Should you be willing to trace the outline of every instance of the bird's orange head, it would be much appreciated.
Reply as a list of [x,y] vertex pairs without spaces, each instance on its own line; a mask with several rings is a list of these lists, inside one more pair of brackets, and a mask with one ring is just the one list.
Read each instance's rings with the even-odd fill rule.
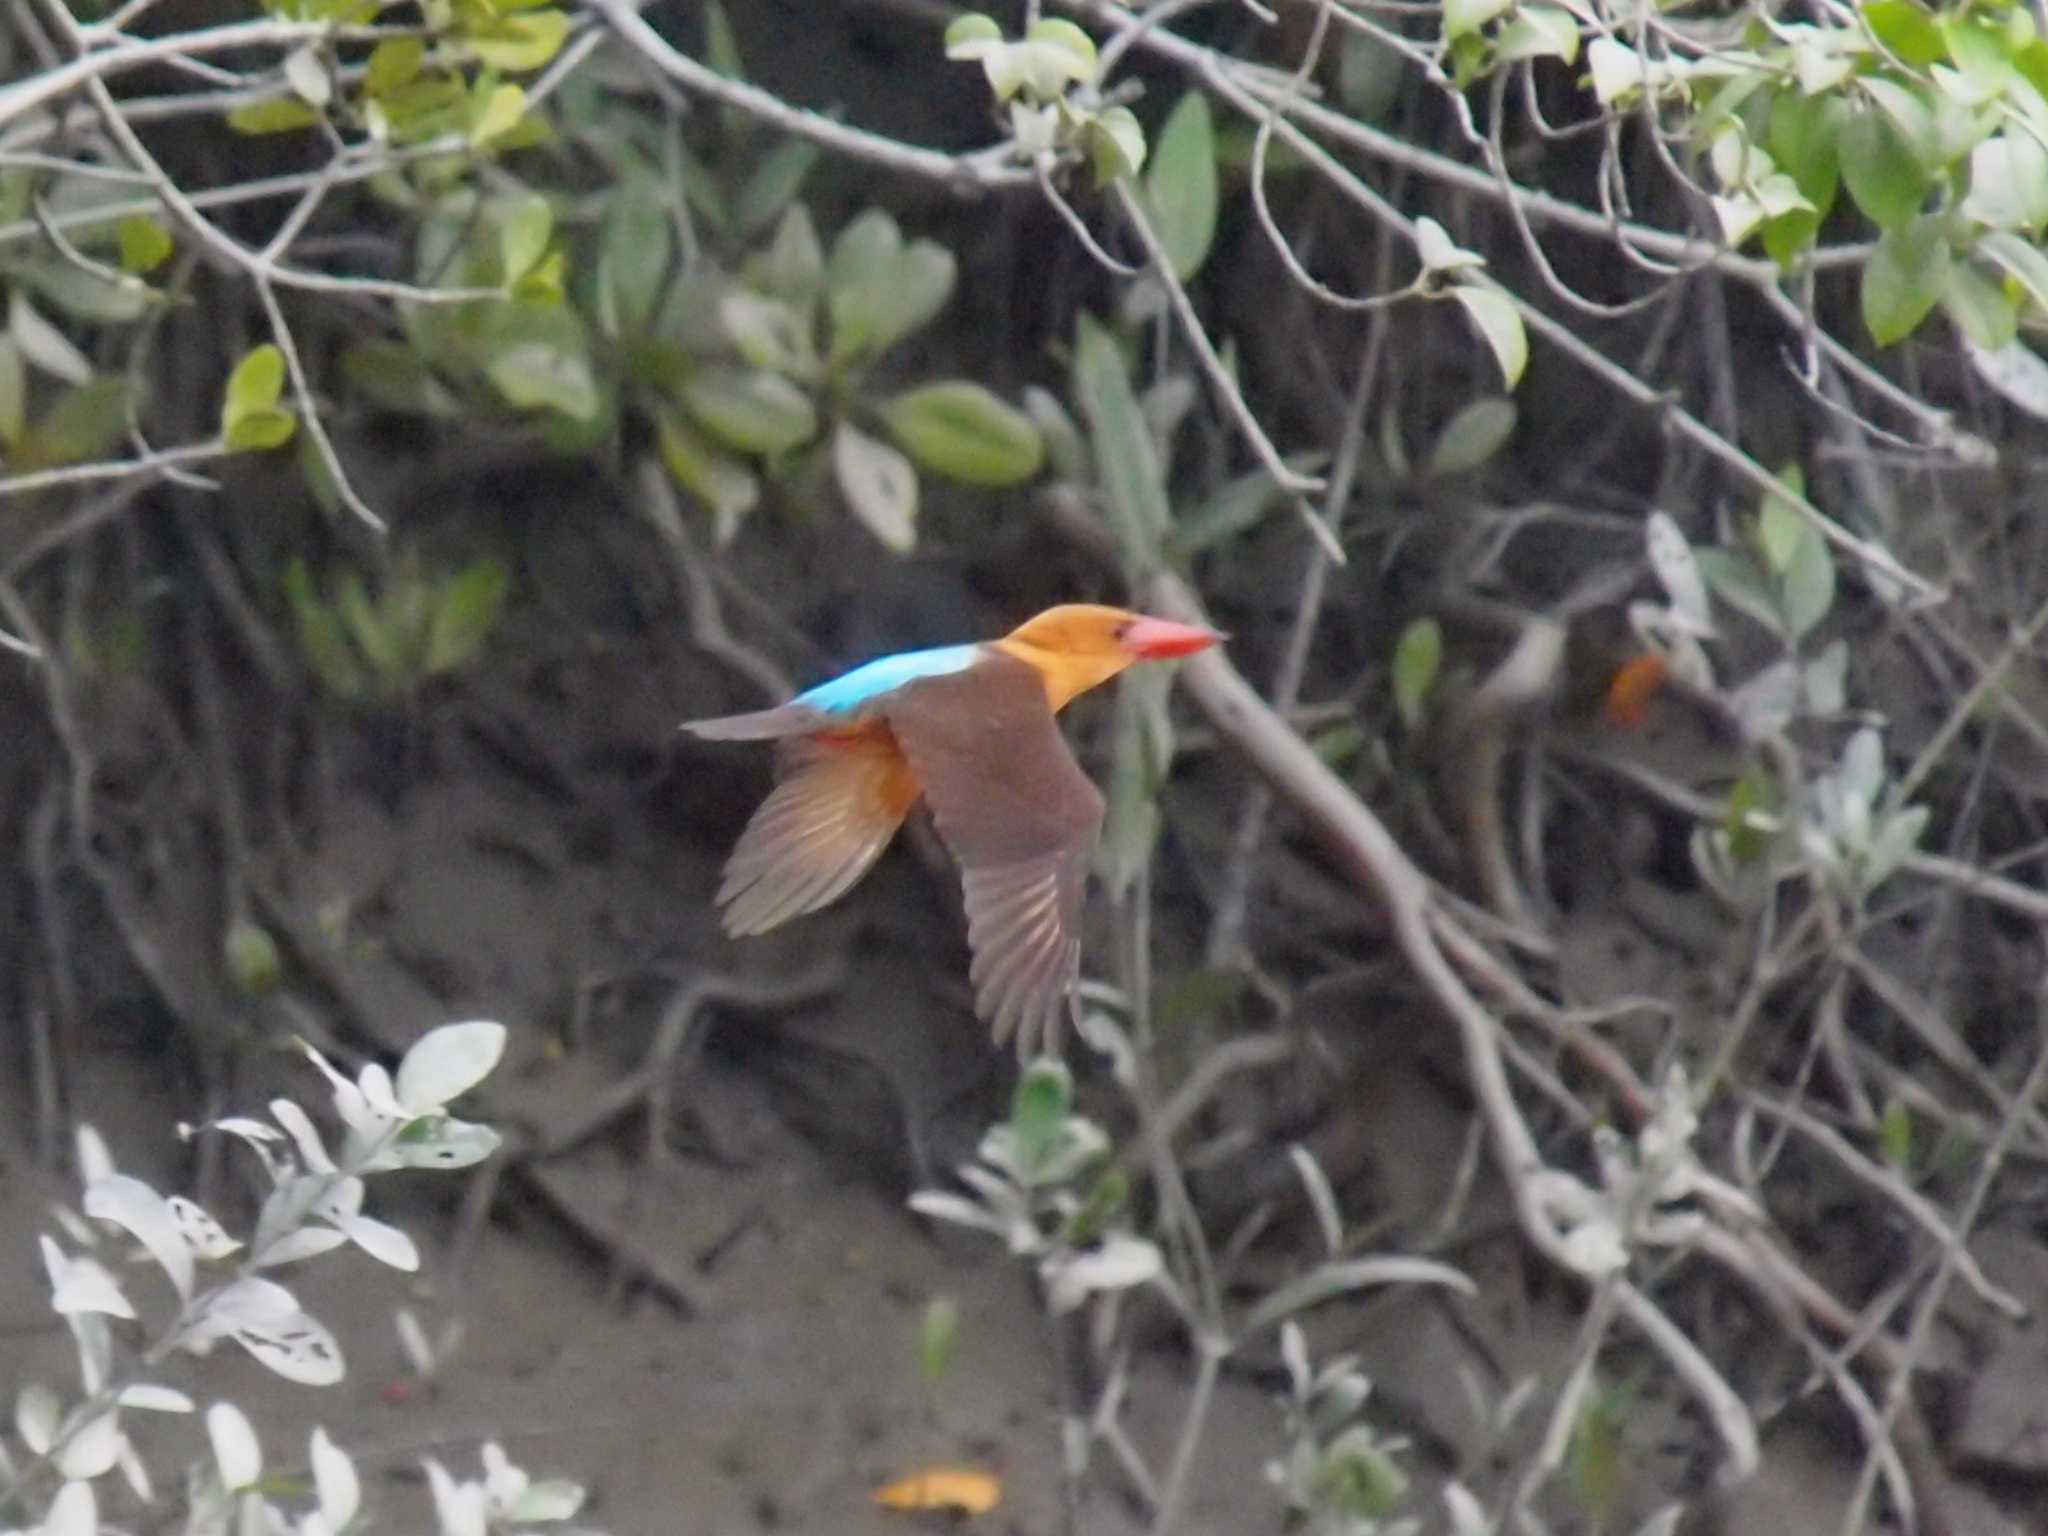
[[1223,637],[1214,630],[1101,605],[1071,604],[1047,609],[995,643],[998,648],[1033,665],[1044,676],[1051,705],[1056,711],[1076,696],[1110,680],[1133,662],[1187,656],[1208,648]]

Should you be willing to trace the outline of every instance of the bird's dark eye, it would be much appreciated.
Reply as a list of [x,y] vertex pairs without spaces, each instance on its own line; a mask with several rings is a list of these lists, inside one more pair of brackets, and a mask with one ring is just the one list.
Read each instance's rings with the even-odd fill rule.
[[1131,628],[1131,622],[1123,621],[1115,625],[1113,632],[1113,639],[1120,641],[1126,638]]

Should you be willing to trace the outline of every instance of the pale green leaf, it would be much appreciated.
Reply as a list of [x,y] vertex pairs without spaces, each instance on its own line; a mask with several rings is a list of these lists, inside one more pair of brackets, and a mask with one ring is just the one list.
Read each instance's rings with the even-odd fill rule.
[[1479,468],[1495,456],[1512,435],[1519,415],[1513,401],[1493,396],[1466,405],[1446,424],[1432,448],[1424,472],[1431,477],[1444,477]]
[[925,469],[963,483],[992,487],[1017,486],[1037,473],[1044,460],[1044,444],[1030,418],[978,384],[967,381],[944,381],[913,388],[883,403],[880,414],[894,439]]
[[818,431],[817,411],[809,395],[782,375],[759,369],[712,366],[695,370],[682,385],[681,399],[699,425],[724,445],[748,454],[769,455],[786,452],[814,440]]
[[1990,232],[1981,237],[1975,247],[1975,255],[1992,262],[2008,274],[2023,289],[2037,311],[2048,314],[2048,258],[2034,245],[2008,232]]
[[1142,126],[1128,107],[1113,106],[1086,120],[1083,139],[1097,188],[1136,176],[1147,161],[1147,146]]
[[238,133],[255,136],[302,130],[321,122],[321,114],[297,95],[284,95],[261,101],[246,103],[231,110],[227,116],[228,125]]
[[155,219],[145,214],[132,214],[123,218],[117,227],[121,269],[131,274],[140,274],[155,270],[174,250],[172,238]]
[[757,505],[760,494],[759,480],[745,464],[710,443],[672,412],[664,409],[656,414],[657,445],[663,464],[677,484],[701,501],[712,514],[715,542],[722,548],[730,542],[748,513]]
[[2017,336],[2017,310],[2013,299],[1997,284],[1984,277],[1968,262],[1955,262],[1942,297],[1942,308],[1960,335],[1973,347],[1994,352],[2010,344]]
[[422,670],[429,677],[457,669],[469,660],[496,628],[502,616],[511,585],[511,573],[505,562],[488,556],[473,563],[442,586],[433,603]]
[[832,448],[833,472],[850,512],[887,547],[905,554],[915,547],[919,492],[918,474],[908,459],[893,447],[842,421],[834,429]]
[[1404,628],[1397,643],[1393,665],[1394,698],[1401,719],[1411,733],[1418,728],[1440,670],[1443,651],[1442,629],[1437,619],[1426,617],[1414,621]]
[[1948,285],[1952,257],[1943,220],[1931,215],[1885,231],[1865,265],[1861,285],[1862,314],[1872,338],[1879,346],[1888,346],[1911,334],[1942,296]]
[[1170,519],[1163,467],[1128,376],[1123,358],[1110,334],[1090,316],[1083,314],[1078,321],[1074,353],[1072,394],[1087,423],[1105,498],[1105,510],[1128,572],[1149,571],[1166,536]]
[[1450,290],[1451,296],[1458,301],[1492,352],[1502,372],[1505,385],[1510,390],[1515,388],[1527,364],[1527,338],[1520,315],[1507,297],[1493,290],[1460,284]]
[[471,49],[486,65],[510,73],[525,73],[540,69],[553,60],[568,35],[569,17],[559,10],[548,9],[521,14],[505,15],[473,22],[463,37]]
[[1510,9],[1513,0],[1444,0],[1442,7],[1442,36],[1446,42],[1454,42],[1459,38],[1478,31]]
[[1147,199],[1157,233],[1174,275],[1185,283],[1201,268],[1214,238],[1218,213],[1218,186],[1213,115],[1206,95],[1195,89],[1183,95],[1163,125],[1146,170]]
[[606,333],[618,339],[643,336],[655,312],[668,276],[675,242],[669,211],[651,175],[637,169],[623,176],[607,195],[598,234],[596,311]]

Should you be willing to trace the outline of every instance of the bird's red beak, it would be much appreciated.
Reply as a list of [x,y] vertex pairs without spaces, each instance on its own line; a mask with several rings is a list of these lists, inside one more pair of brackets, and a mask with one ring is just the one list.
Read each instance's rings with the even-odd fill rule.
[[1206,649],[1225,638],[1220,632],[1204,627],[1147,616],[1136,618],[1124,634],[1123,643],[1132,653],[1143,659],[1167,659],[1191,655]]

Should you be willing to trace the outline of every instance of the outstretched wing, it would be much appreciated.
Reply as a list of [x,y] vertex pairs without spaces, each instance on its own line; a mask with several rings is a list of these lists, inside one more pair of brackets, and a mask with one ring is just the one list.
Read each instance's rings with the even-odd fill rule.
[[[777,785],[746,826],[726,865],[718,897],[726,932],[735,936],[759,934],[835,900],[860,879],[887,846],[917,796],[918,787],[887,726],[877,723],[856,730],[787,737],[777,742]],[[737,722],[759,721],[763,716],[741,716]]]
[[1055,1042],[1078,973],[1082,913],[1088,863],[1102,823],[1104,803],[1062,739],[1041,678],[1027,662],[992,651],[963,672],[909,683],[882,702],[880,709],[929,802],[942,837],[961,866],[977,1009],[999,1041],[1016,1032],[1020,1052],[1033,1053]]

